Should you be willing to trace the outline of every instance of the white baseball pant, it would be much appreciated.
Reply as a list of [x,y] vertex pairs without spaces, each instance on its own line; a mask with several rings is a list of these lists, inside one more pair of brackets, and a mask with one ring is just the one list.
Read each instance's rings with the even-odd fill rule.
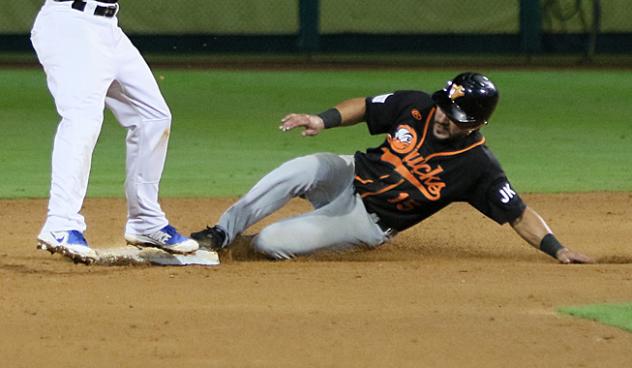
[[31,40],[46,74],[48,86],[61,119],[55,136],[52,157],[52,178],[47,218],[41,232],[71,230],[85,231],[86,223],[80,212],[87,189],[93,151],[102,126],[104,106],[110,108],[120,124],[128,130],[126,141],[127,150],[125,191],[128,203],[128,218],[125,233],[140,234],[150,233],[164,227],[168,222],[158,202],[159,183],[165,162],[171,122],[170,111],[148,66],[139,52],[119,27],[116,16],[108,18],[94,14],[94,7],[113,5],[88,1],[84,12],[71,8],[72,2],[58,2],[47,0],[37,16],[31,34]]

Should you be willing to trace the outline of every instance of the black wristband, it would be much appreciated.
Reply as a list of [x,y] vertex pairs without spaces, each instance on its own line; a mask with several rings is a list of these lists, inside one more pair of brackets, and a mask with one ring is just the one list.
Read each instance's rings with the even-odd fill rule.
[[342,117],[338,109],[334,108],[330,109],[325,111],[317,115],[324,121],[324,128],[327,129],[342,125]]
[[553,234],[549,233],[541,240],[540,245],[540,250],[554,258],[556,257],[558,251],[564,248],[564,247],[556,238]]

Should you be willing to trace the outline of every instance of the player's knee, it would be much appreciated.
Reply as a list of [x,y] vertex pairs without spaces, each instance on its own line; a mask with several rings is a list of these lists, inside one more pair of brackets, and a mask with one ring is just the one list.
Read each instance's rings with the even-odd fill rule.
[[171,126],[171,119],[170,117],[167,117],[153,121],[149,123],[152,127],[152,130],[170,130]]
[[103,108],[98,106],[84,106],[79,108],[75,107],[58,107],[58,109],[62,118],[62,124],[69,126],[80,128],[79,130],[83,131],[100,130],[103,120]]
[[305,187],[302,189],[306,189],[320,180],[327,177],[328,164],[329,156],[334,156],[334,155],[322,153],[318,153],[295,158],[284,163],[279,171],[288,175],[288,180],[298,181]]
[[168,124],[170,125],[172,120],[172,115],[170,109],[167,107],[165,107],[165,108],[161,110],[159,116],[158,120],[160,120],[164,121]]
[[254,250],[258,253],[262,254],[271,259],[282,260],[291,259],[295,257],[294,252],[286,245],[284,240],[285,236],[275,224],[265,227],[253,240],[252,243]]
[[98,138],[102,121],[102,116],[95,115],[95,116],[75,114],[70,113],[63,116],[57,131],[57,136],[62,138],[62,142],[69,143],[74,146],[79,147],[92,147],[95,145]]
[[152,118],[145,121],[145,125],[149,125],[154,126],[154,129],[170,129],[172,120],[172,116],[168,108],[163,109],[165,110],[158,110]]
[[289,169],[285,172],[312,174],[316,172],[319,166],[319,162],[318,157],[315,153],[311,155],[303,156],[295,158],[284,163],[282,167]]
[[165,101],[161,103],[154,103],[152,108],[146,113],[145,118],[149,120],[163,121],[167,121],[170,123],[172,119],[172,115],[170,109]]

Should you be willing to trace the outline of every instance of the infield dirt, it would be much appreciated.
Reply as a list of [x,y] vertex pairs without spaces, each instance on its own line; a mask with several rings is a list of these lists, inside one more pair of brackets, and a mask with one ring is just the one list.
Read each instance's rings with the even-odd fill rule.
[[[0,201],[0,224],[3,232],[0,251],[0,367],[487,367],[623,367],[632,366],[632,333],[594,322],[557,314],[556,308],[569,305],[632,302],[632,193],[588,193],[578,194],[522,195],[547,221],[563,243],[600,261],[593,265],[560,265],[527,245],[507,225],[500,227],[466,205],[455,204],[419,225],[398,235],[392,242],[374,251],[320,255],[287,262],[261,261],[245,248],[247,236],[230,251],[221,255],[223,264],[217,267],[83,266],[35,249],[35,239],[45,216],[46,199]],[[86,236],[94,248],[122,246],[126,210],[124,199],[87,199],[84,210],[89,226]],[[165,199],[161,202],[172,223],[186,234],[214,221],[235,199]],[[252,234],[271,221],[308,209],[304,203],[296,200],[248,233]]]

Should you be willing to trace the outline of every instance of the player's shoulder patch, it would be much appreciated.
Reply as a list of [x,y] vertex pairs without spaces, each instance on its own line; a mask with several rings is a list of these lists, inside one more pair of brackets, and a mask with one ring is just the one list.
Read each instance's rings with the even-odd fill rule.
[[389,97],[393,95],[393,93],[390,93],[386,94],[381,94],[383,95],[374,96],[371,100],[372,103],[385,103],[385,102],[388,98]]

